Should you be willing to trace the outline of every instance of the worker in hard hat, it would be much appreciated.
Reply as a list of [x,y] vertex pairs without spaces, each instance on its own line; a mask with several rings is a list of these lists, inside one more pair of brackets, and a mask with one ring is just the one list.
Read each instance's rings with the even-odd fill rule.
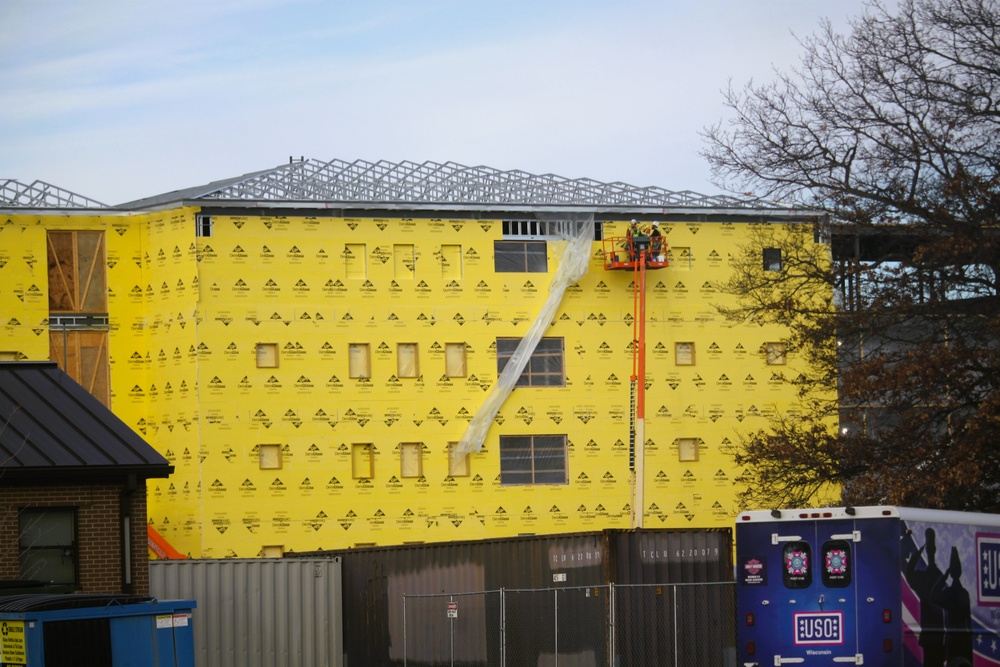
[[651,246],[651,254],[654,261],[664,261],[660,258],[664,253],[664,247],[663,238],[660,231],[658,222],[654,221],[650,232]]

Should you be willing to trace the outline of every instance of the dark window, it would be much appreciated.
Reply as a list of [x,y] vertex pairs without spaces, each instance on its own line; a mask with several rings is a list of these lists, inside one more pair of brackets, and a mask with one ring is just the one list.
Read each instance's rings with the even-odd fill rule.
[[43,581],[58,584],[77,584],[77,573],[76,512],[73,508],[32,508],[21,510],[19,516],[19,538],[21,573],[22,579]]
[[784,547],[782,554],[782,572],[784,584],[789,588],[796,589],[809,587],[812,580],[812,564],[811,547],[807,542],[802,541],[788,542]]
[[[564,359],[564,339],[560,337],[541,338],[531,357],[528,361],[515,386],[519,387],[536,386],[565,386]],[[517,338],[498,338],[496,346],[497,354],[497,367],[498,375],[502,372],[511,358],[521,339]]]
[[827,541],[823,546],[824,562],[820,564],[822,569],[822,580],[824,585],[828,587],[845,587],[850,586],[852,562],[850,544],[844,540]]
[[213,221],[211,216],[198,214],[200,215],[196,215],[196,237],[211,237],[213,230]]
[[765,271],[782,271],[782,263],[781,248],[763,248],[763,267]]
[[547,272],[547,245],[545,241],[518,241],[495,241],[494,248],[495,272]]
[[501,485],[567,484],[566,457],[566,435],[522,435],[520,436],[500,436],[500,445]]

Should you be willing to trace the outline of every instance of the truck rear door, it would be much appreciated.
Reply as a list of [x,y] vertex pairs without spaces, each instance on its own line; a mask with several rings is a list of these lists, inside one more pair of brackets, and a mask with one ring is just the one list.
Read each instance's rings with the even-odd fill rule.
[[[877,664],[882,655],[865,656],[859,638],[867,633],[859,630],[859,607],[877,607],[873,602],[860,598],[857,572],[865,557],[865,542],[860,528],[865,523],[852,517],[812,519],[808,511],[787,519],[773,520],[753,525],[737,526],[737,549],[740,569],[738,595],[741,615],[741,660],[742,665],[816,665]],[[748,538],[741,546],[741,533]]]

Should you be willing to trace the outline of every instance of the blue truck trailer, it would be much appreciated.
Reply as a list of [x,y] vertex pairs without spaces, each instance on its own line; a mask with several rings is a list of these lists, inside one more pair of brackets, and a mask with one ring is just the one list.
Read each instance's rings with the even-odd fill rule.
[[1000,515],[982,514],[883,506],[741,512],[735,524],[739,662],[743,667],[793,665],[871,665],[891,667],[1000,667]]

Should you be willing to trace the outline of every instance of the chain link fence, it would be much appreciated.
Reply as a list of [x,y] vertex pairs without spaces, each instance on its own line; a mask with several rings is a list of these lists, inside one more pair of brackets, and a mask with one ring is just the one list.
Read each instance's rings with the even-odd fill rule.
[[718,583],[661,585],[613,585],[535,589],[507,589],[470,593],[403,596],[404,662],[405,667],[443,666],[476,667],[734,667],[736,658],[735,587],[731,582]]

